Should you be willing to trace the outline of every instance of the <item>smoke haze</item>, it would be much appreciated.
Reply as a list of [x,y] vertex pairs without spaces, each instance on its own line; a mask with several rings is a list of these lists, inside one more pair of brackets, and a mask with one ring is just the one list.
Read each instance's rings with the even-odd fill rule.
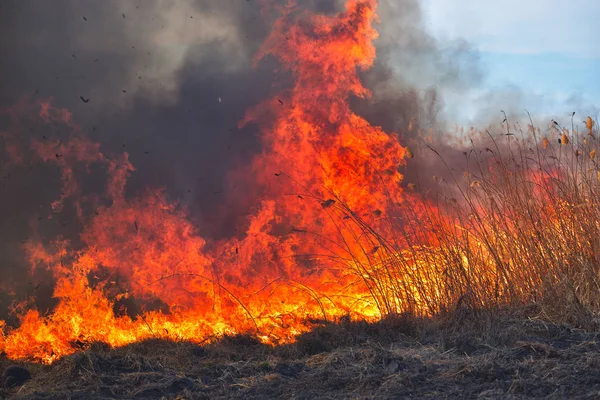
[[[239,129],[238,124],[248,109],[287,87],[291,77],[277,72],[278,64],[269,58],[253,66],[253,57],[268,34],[274,16],[270,9],[282,5],[283,1],[271,1],[264,9],[258,1],[222,0],[102,0],[4,0],[0,5],[0,107],[9,107],[25,97],[32,101],[52,98],[55,105],[70,110],[85,134],[101,145],[101,151],[107,154],[129,153],[131,162],[137,168],[127,187],[129,195],[149,187],[164,187],[169,196],[188,209],[203,236],[216,239],[231,235],[251,204],[241,201],[247,188],[229,178],[230,172],[247,164],[261,148],[257,127],[252,124]],[[441,43],[426,31],[419,1],[415,0],[380,0],[376,66],[362,74],[366,85],[374,93],[371,99],[355,100],[353,106],[358,114],[389,132],[398,132],[405,144],[418,139],[416,133],[445,128],[443,92],[458,93],[479,84],[483,76],[476,51],[463,42]],[[37,166],[34,170],[17,169],[3,182],[0,198],[0,252],[4,258],[0,263],[0,281],[27,281],[27,267],[19,246],[31,233],[34,220],[48,214],[50,202],[56,198],[61,179],[56,173]],[[302,9],[332,14],[343,9],[343,1],[301,0]],[[417,180],[416,171],[441,168],[431,157],[422,157],[410,162],[405,173],[407,182]],[[75,219],[65,216],[56,218],[54,229],[67,236],[76,234],[78,227]],[[22,120],[20,133],[30,138],[45,139],[46,132],[32,122]],[[463,152],[447,144],[446,152],[457,157]],[[10,122],[5,116],[0,122],[0,131],[8,128]],[[97,185],[92,180],[88,184],[92,192]],[[0,157],[8,156],[0,144]],[[11,173],[6,167],[1,174],[6,176]],[[66,131],[53,132],[60,138]]]

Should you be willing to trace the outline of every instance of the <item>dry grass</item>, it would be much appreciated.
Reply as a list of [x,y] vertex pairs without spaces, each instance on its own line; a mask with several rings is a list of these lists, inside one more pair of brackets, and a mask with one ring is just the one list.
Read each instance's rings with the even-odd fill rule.
[[[248,336],[228,337],[202,348],[196,344],[149,341],[114,350],[96,343],[86,351],[64,359],[51,366],[27,365],[35,378],[19,389],[0,391],[0,395],[27,398],[236,398],[387,398],[391,397],[470,398],[572,397],[595,398],[600,394],[600,350],[594,333],[600,326],[600,176],[598,131],[590,117],[581,132],[572,126],[567,130],[555,122],[545,133],[531,126],[525,131],[504,121],[504,132],[491,135],[466,150],[461,170],[432,147],[429,154],[446,161],[449,179],[435,178],[438,188],[426,192],[415,182],[415,191],[401,200],[389,197],[392,214],[371,223],[354,213],[334,193],[335,205],[327,209],[339,214],[341,236],[356,243],[341,243],[349,254],[339,259],[367,285],[384,318],[376,324],[344,319],[325,325],[299,337],[295,344],[271,348]],[[520,315],[506,314],[505,309],[522,310]],[[0,368],[9,364],[0,358]]]
[[390,195],[391,215],[372,225],[344,205],[343,199],[336,198],[340,216],[353,221],[360,231],[355,237],[361,251],[350,251],[350,266],[369,288],[383,315],[408,312],[417,315],[437,315],[465,306],[473,310],[482,310],[511,305],[535,304],[547,320],[588,329],[600,328],[600,171],[596,155],[599,149],[598,131],[593,120],[588,117],[581,132],[573,125],[567,129],[555,122],[544,132],[530,124],[525,130],[504,120],[501,132],[486,132],[464,152],[464,158],[459,165],[446,160],[435,148],[429,147],[427,156],[439,157],[447,167],[447,179],[432,177],[437,183],[435,190],[419,190],[399,200]]
[[51,366],[28,365],[34,378],[20,388],[4,391],[5,395],[23,399],[146,398],[188,399],[245,398],[325,399],[330,398],[364,399],[409,397],[422,398],[507,398],[539,397],[552,398],[593,398],[600,393],[600,349],[593,334],[528,318],[529,311],[518,314],[497,310],[482,322],[482,318],[467,311],[433,319],[418,319],[406,316],[391,317],[374,324],[345,320],[325,324],[310,333],[300,337],[298,343],[274,348],[261,344],[250,336],[231,337],[203,347],[187,342],[179,343],[153,340],[115,349],[96,344],[84,352],[64,358]]

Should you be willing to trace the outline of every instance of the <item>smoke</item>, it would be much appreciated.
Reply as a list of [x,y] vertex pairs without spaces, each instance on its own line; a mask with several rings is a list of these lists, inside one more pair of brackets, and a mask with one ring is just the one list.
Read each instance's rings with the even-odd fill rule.
[[[256,126],[237,127],[246,110],[287,87],[291,77],[277,72],[278,64],[268,59],[253,66],[253,57],[270,31],[273,15],[257,1],[223,0],[53,0],[4,0],[0,5],[0,78],[2,82],[0,106],[11,106],[26,97],[32,102],[52,97],[55,105],[71,110],[83,134],[100,143],[103,154],[128,153],[136,171],[127,185],[128,196],[149,187],[165,187],[169,196],[187,209],[204,237],[218,239],[232,234],[251,208],[244,183],[232,179],[229,173],[248,164],[261,145]],[[362,75],[366,85],[374,93],[371,99],[353,101],[355,110],[374,124],[401,135],[403,143],[421,143],[419,134],[445,130],[443,96],[457,93],[479,84],[483,76],[476,51],[463,42],[439,42],[427,32],[418,0],[380,0],[376,66]],[[49,206],[60,187],[60,175],[41,166],[10,170],[1,158],[2,176],[10,175],[0,190],[0,255],[0,281],[43,281],[47,275],[37,270],[35,279],[30,278],[21,246],[31,232],[33,219],[50,214]],[[428,155],[411,160],[405,172],[407,181],[417,180],[416,171],[440,169],[439,162]],[[301,0],[301,8],[326,13],[342,11],[344,0]],[[19,131],[25,140],[46,138],[48,128],[24,119]],[[54,230],[68,237],[79,230],[76,218],[56,216]],[[103,181],[93,175],[86,184],[91,193],[103,186]],[[463,154],[449,143],[442,143],[451,157]],[[69,136],[68,128],[52,132],[58,139]],[[0,157],[7,158],[7,154],[0,139]],[[0,120],[0,131],[8,128],[8,120]],[[284,1],[270,1],[271,8],[282,5]],[[24,284],[30,294],[35,285]]]
[[404,183],[418,183],[421,190],[426,191],[436,186],[433,177],[450,179],[451,171],[446,168],[442,159],[432,152],[427,145],[431,145],[451,164],[462,164],[464,157],[464,144],[458,136],[447,132],[453,131],[452,109],[457,98],[468,91],[481,85],[485,76],[477,51],[464,41],[442,41],[434,37],[428,32],[420,0],[382,0],[379,7],[380,23],[377,28],[380,34],[377,44],[378,56],[375,67],[364,74],[366,85],[374,92],[371,99],[356,101],[357,112],[376,124],[380,125],[388,132],[396,132],[404,145],[408,146],[415,155],[402,171],[405,176]]

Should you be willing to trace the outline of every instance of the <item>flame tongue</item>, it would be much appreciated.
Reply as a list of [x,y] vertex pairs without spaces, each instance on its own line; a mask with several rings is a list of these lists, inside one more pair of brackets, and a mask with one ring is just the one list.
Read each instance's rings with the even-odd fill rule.
[[[371,24],[375,17],[376,0],[349,0],[345,12],[332,16],[298,14],[294,8],[285,9],[256,59],[274,55],[292,73],[295,83],[286,93],[249,111],[243,123],[256,122],[264,126],[264,151],[252,161],[251,175],[241,170],[234,175],[253,180],[256,188],[264,193],[248,220],[245,236],[211,244],[210,250],[186,217],[159,192],[149,192],[137,199],[126,200],[123,193],[127,176],[133,169],[126,158],[114,161],[98,152],[97,156],[84,153],[72,162],[101,162],[108,166],[109,186],[106,195],[113,205],[98,208],[82,233],[83,250],[68,252],[68,243],[58,242],[57,252],[34,246],[28,248],[32,265],[50,267],[56,279],[55,297],[61,301],[49,316],[43,316],[34,309],[22,314],[20,327],[0,335],[0,350],[12,358],[33,358],[49,363],[91,341],[105,341],[115,347],[150,337],[198,340],[225,333],[256,332],[267,342],[286,341],[307,328],[306,318],[328,318],[351,311],[368,318],[377,314],[377,309],[358,275],[349,265],[366,256],[359,227],[343,222],[348,216],[360,215],[374,223],[384,213],[391,198],[400,193],[398,166],[402,164],[405,151],[394,138],[353,113],[349,106],[349,96],[369,96],[358,77],[358,69],[371,67],[375,58],[374,39],[378,36]],[[69,190],[65,196],[78,194],[67,161],[61,160]],[[119,312],[119,306],[135,300],[146,305],[135,314]],[[60,162],[46,156],[37,148],[43,162]],[[159,307],[148,307],[154,301]]]
[[[345,13],[333,17],[315,16],[303,16],[302,23],[290,24],[287,15],[280,19],[258,55],[257,60],[269,55],[275,56],[293,73],[295,84],[287,96],[262,105],[248,114],[246,120],[260,120],[261,113],[279,105],[282,110],[273,128],[265,132],[266,150],[255,162],[255,172],[263,177],[263,184],[272,181],[271,171],[282,171],[296,180],[296,191],[303,188],[313,194],[328,198],[333,194],[342,198],[355,212],[372,210],[385,204],[384,188],[394,188],[401,179],[397,169],[403,162],[404,150],[396,140],[352,112],[348,100],[351,95],[364,97],[370,94],[358,79],[357,68],[369,68],[376,58],[373,41],[378,35],[370,24],[375,17],[376,1],[348,1]],[[298,214],[290,209],[290,215]]]

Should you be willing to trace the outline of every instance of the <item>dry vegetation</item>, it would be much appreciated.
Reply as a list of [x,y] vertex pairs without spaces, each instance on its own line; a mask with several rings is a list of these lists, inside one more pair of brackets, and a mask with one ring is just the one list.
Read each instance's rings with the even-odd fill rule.
[[266,346],[249,336],[229,337],[204,347],[187,342],[180,343],[152,340],[113,350],[98,343],[84,352],[63,359],[51,366],[29,365],[33,378],[21,387],[0,392],[21,399],[160,398],[174,399],[261,398],[309,399],[344,398],[362,399],[387,398],[595,398],[600,394],[600,349],[593,334],[528,318],[526,314],[515,315],[500,311],[476,315],[464,307],[453,314],[430,319],[417,319],[405,316],[391,317],[374,324],[344,320],[322,326],[300,337],[297,343],[279,347]]
[[[545,133],[531,125],[525,131],[504,121],[505,133],[489,136],[465,152],[465,170],[448,165],[449,179],[439,179],[439,190],[415,192],[410,208],[401,202],[394,205],[396,212],[377,227],[369,226],[337,197],[334,208],[363,229],[359,238],[364,254],[351,254],[351,267],[366,282],[384,317],[379,323],[342,321],[316,323],[316,329],[299,337],[297,343],[276,347],[265,346],[250,336],[229,337],[205,346],[184,342],[148,341],[113,350],[98,344],[49,366],[26,364],[34,377],[21,387],[5,388],[0,395],[31,399],[78,398],[363,398],[597,398],[600,394],[600,347],[596,341],[600,311],[600,176],[598,131],[592,119],[585,120],[585,129],[565,128],[555,122]],[[445,157],[431,147],[433,156]],[[2,369],[11,362],[0,360]]]
[[[363,227],[363,254],[352,254],[352,266],[368,285],[383,314],[408,312],[423,315],[434,315],[448,311],[463,303],[473,309],[489,309],[509,305],[536,304],[546,320],[594,330],[599,326],[600,296],[600,176],[598,131],[592,118],[587,117],[582,131],[573,125],[567,129],[554,121],[544,132],[530,124],[525,130],[504,120],[502,132],[484,132],[484,136],[464,152],[464,168],[449,164],[434,147],[429,147],[429,156],[440,157],[447,168],[447,179],[429,178],[437,181],[435,190],[421,190],[418,198],[394,204],[396,214],[374,229],[355,215],[351,217]],[[407,186],[418,189],[419,183]]]

